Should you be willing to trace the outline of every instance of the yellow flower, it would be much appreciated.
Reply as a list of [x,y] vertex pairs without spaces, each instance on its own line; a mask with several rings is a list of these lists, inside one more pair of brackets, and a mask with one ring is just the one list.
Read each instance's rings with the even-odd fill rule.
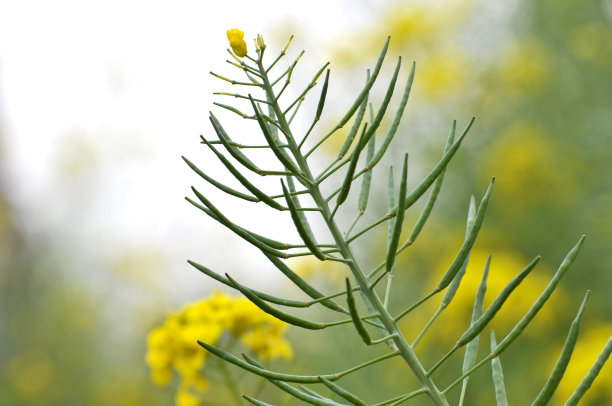
[[153,329],[148,336],[148,350],[145,358],[151,370],[151,379],[162,387],[171,381],[175,370],[180,378],[180,385],[176,400],[177,406],[195,406],[199,404],[195,394],[206,391],[209,384],[203,373],[208,353],[197,344],[198,340],[211,344],[217,343],[226,331],[233,339],[237,339],[254,354],[266,360],[278,358],[290,359],[292,355],[291,344],[283,338],[288,325],[264,312],[246,298],[236,298],[221,292],[216,292],[203,300],[185,305],[179,312],[169,315],[164,324]]
[[200,404],[200,400],[195,396],[182,387],[177,393],[176,398],[176,406],[197,406]]
[[247,48],[246,44],[244,40],[244,32],[240,30],[236,29],[231,29],[227,31],[227,37],[230,43],[230,45],[233,51],[237,56],[242,57],[246,56],[247,52]]

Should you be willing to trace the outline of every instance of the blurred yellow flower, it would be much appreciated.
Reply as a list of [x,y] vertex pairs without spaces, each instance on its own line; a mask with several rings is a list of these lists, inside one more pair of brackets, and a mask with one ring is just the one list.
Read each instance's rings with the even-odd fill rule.
[[190,391],[195,390],[202,392],[208,388],[208,382],[202,374],[208,353],[197,344],[198,340],[211,344],[216,344],[225,332],[233,339],[237,339],[254,354],[265,360],[280,358],[289,360],[292,355],[291,344],[283,337],[288,325],[264,312],[244,297],[233,297],[221,292],[216,292],[204,300],[186,305],[178,313],[170,315],[162,326],[154,328],[147,337],[148,347],[146,360],[151,370],[151,377],[154,383],[161,386],[168,384],[172,379],[173,371],[177,372],[181,379],[179,392],[176,398],[177,406],[189,406],[198,404],[198,398]]
[[433,101],[438,101],[448,97],[450,93],[460,90],[463,83],[465,83],[465,79],[471,68],[469,59],[466,54],[457,49],[449,49],[444,51],[430,54],[424,58],[419,79],[415,84],[423,89],[426,97]]
[[198,406],[200,403],[199,397],[195,396],[188,391],[184,389],[180,389],[177,393],[175,401],[176,401],[176,406]]
[[[542,127],[530,122],[518,122],[495,137],[495,143],[485,161],[486,168],[483,172],[489,174],[494,174],[499,181],[498,192],[500,202],[506,202],[502,206],[503,210],[516,213],[542,205],[554,205],[558,207],[572,202],[579,189],[578,181],[576,175],[565,170],[564,166],[566,161],[572,161],[575,168],[579,168],[581,164],[580,158],[569,151],[561,151],[557,140],[553,139]],[[558,156],[564,156],[565,161],[559,161]],[[556,196],[551,201],[550,196]]]
[[246,44],[244,40],[244,32],[240,30],[236,29],[231,29],[227,31],[227,37],[230,43],[230,45],[233,51],[237,56],[242,57],[246,56],[247,52],[247,48]]
[[548,83],[552,67],[557,59],[553,52],[543,44],[533,39],[527,39],[510,44],[505,50],[500,69],[501,77],[508,89],[513,92],[521,95],[540,92],[545,89]]

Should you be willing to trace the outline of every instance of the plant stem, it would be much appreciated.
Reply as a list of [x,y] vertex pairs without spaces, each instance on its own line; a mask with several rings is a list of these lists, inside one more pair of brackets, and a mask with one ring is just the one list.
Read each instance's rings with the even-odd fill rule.
[[260,58],[257,62],[267,96],[267,99],[272,101],[271,106],[275,113],[280,126],[287,139],[287,143],[304,177],[307,181],[305,185],[316,204],[321,210],[321,214],[343,258],[347,260],[347,265],[350,269],[358,285],[367,308],[370,313],[377,313],[387,335],[393,336],[392,342],[411,369],[436,406],[449,406],[448,402],[443,394],[437,387],[422,365],[411,347],[400,331],[396,322],[384,305],[373,288],[370,287],[368,278],[361,268],[349,245],[351,239],[347,240],[334,220],[326,199],[323,196],[311,172],[305,156],[300,151],[283,112],[278,104],[266,72]]

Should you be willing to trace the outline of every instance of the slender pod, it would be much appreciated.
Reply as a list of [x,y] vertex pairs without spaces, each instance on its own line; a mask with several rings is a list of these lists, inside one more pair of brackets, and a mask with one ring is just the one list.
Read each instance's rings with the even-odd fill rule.
[[[425,192],[438,177],[447,166],[450,161],[459,148],[463,140],[468,133],[476,118],[472,118],[464,130],[455,143],[451,146],[438,163],[421,183],[407,196],[405,206],[406,209],[410,208]],[[393,208],[392,215],[396,214],[397,208]]]
[[489,200],[490,200],[491,194],[495,179],[493,178],[479,206],[474,223],[469,233],[469,234],[457,255],[445,274],[438,284],[436,290],[439,291],[448,286],[462,266],[474,243],[484,220],[485,215]]
[[404,154],[404,158],[401,181],[399,193],[399,200],[398,213],[396,217],[395,222],[389,243],[388,244],[386,260],[386,272],[390,272],[394,264],[395,260],[403,223],[405,211],[404,208],[407,186],[407,170],[408,154]]
[[[441,307],[446,308],[450,303],[454,297],[459,287],[461,281],[466,271],[469,261],[470,253],[469,251],[459,271],[455,276],[449,285],[441,302]],[[467,239],[472,228],[474,223],[476,211],[475,205],[475,201],[474,196],[471,196],[470,201],[468,212],[466,230],[465,239]]]
[[[281,242],[265,237],[238,225],[234,223],[231,224],[235,227],[241,230],[252,237],[271,248],[278,250],[285,250],[289,248],[294,248],[295,246],[285,243]],[[208,215],[222,224],[225,224],[221,219],[210,210],[198,204],[192,200],[188,198],[185,199],[190,202],[190,203],[206,213]],[[285,257],[284,252],[281,256]]]
[[357,109],[362,103],[367,96],[377,77],[379,73],[390,42],[390,37],[388,37],[379,56],[377,63],[371,75],[367,81],[364,87],[353,104],[337,125],[332,132],[334,132],[338,129],[343,127],[350,119],[353,115]]
[[469,342],[478,334],[482,331],[487,324],[491,321],[513,291],[535,267],[542,257],[538,256],[522,271],[511,280],[479,319],[474,322],[459,339],[457,345],[460,346],[464,345]]
[[370,336],[359,315],[349,279],[346,277],[347,299],[347,303],[352,321],[357,332],[364,342],[369,346],[372,342]]
[[348,151],[360,127],[364,117],[368,102],[368,96],[367,93],[361,104],[358,111],[354,122],[338,154],[338,158],[343,158]]
[[377,164],[385,153],[396,133],[408,101],[414,77],[415,69],[415,63],[413,63],[407,82],[405,86],[403,95],[391,125],[384,139],[383,140],[379,149],[374,156],[367,161],[367,167],[372,168]]
[[[491,255],[489,255],[484,269],[482,278],[477,291],[471,318],[471,324],[474,324],[477,319],[482,315],[484,298],[486,293],[487,285],[487,280],[489,272],[491,259]],[[474,339],[467,344],[462,365],[462,375],[468,371],[475,365],[479,344],[479,334]],[[470,377],[468,376],[462,381],[462,386],[459,406],[463,406],[463,403]]]
[[[364,174],[362,181],[358,202],[358,211],[362,213],[366,210],[367,205],[369,198],[370,188],[372,175],[372,171],[370,170]],[[376,140],[374,136],[369,139],[368,146],[366,156],[366,162],[368,162],[372,157],[374,153]]]
[[336,206],[340,206],[346,199],[350,190],[352,184],[353,178],[360,153],[365,145],[363,144],[364,138],[368,125],[367,121],[364,126],[358,142],[353,151],[351,158],[340,192],[337,197]]
[[[408,239],[409,242],[414,242],[422,230],[432,211],[440,191],[446,171],[446,166],[436,179],[434,183],[429,197],[425,205],[420,214],[418,219],[413,228]],[[444,154],[446,154],[453,143],[456,129],[456,120],[453,121],[444,150]]]
[[[494,384],[496,401],[496,406],[508,406],[507,398],[505,388],[503,372],[501,362],[498,356],[491,359],[492,375]],[[491,339],[491,351],[495,351],[494,350],[497,344],[494,331],[492,330],[490,335]]]
[[[309,296],[314,299],[319,299],[326,296],[311,285],[292,270],[279,258],[264,252],[264,255],[289,279],[300,289]],[[320,302],[322,305],[332,310],[340,311],[345,310],[332,299],[327,299]]]
[[[270,371],[262,367],[257,367],[250,364],[218,347],[197,340],[198,344],[214,355],[243,369],[265,378],[266,378],[288,382],[303,383],[319,383],[319,378],[317,376],[285,374],[277,372]],[[336,380],[335,375],[323,375],[330,380]]]
[[312,254],[322,261],[325,260],[324,254],[319,249],[310,229],[301,217],[298,212],[294,201],[294,197],[290,195],[282,179],[281,180],[281,184],[292,219],[300,236]]
[[513,340],[517,338],[540,310],[548,299],[576,258],[584,242],[586,236],[583,235],[574,247],[571,249],[562,262],[557,271],[548,285],[532,306],[518,323],[514,327],[503,340],[499,343],[494,352],[497,355],[501,354]]
[[591,386],[597,376],[612,353],[612,337],[610,337],[607,343],[590,369],[587,374],[564,405],[565,406],[576,406],[582,397]]
[[326,327],[324,323],[318,323],[297,317],[281,311],[269,305],[252,292],[250,289],[240,284],[232,278],[226,273],[225,276],[235,289],[237,289],[253,303],[262,310],[278,319],[290,324],[307,329],[316,330]]
[[260,127],[265,138],[267,142],[274,154],[278,159],[288,170],[297,175],[301,173],[300,170],[287,153],[283,149],[279,147],[263,117],[261,112],[250,94],[249,97]]
[[216,150],[212,144],[203,137],[201,138],[204,142],[215,154],[218,158],[223,164],[242,185],[257,197],[263,202],[269,206],[278,210],[281,210],[285,208],[277,202],[259,189],[250,182],[230,163],[228,159],[224,157],[221,153]]
[[[211,216],[213,218],[250,243],[263,251],[265,251],[272,255],[279,257],[285,257],[286,254],[270,247],[265,244],[228,219],[207,199],[192,186],[192,189],[198,199],[210,210]],[[188,201],[192,202],[191,200],[187,198]]]
[[[317,396],[301,391],[285,382],[280,381],[276,380],[268,379],[271,383],[278,387],[282,390],[290,394],[296,398],[305,402],[317,406],[345,406],[317,394]],[[256,360],[244,353],[242,354],[246,361],[255,367],[264,368],[264,366]]]
[[323,398],[324,398],[324,396],[307,387],[306,385],[300,384],[298,386],[300,390],[309,394],[316,397]]
[[365,135],[364,141],[364,145],[368,143],[369,140],[373,135],[380,124],[383,118],[393,94],[395,86],[400,69],[402,60],[401,57],[398,57],[398,61],[394,72],[380,107],[374,119],[371,123],[370,127],[368,131]]
[[242,397],[250,403],[257,406],[274,406],[274,405],[267,403],[251,397],[247,395],[243,394]]
[[368,404],[364,401],[355,395],[335,383],[330,381],[324,377],[319,377],[321,383],[322,383],[335,393],[348,401],[352,404],[358,406],[368,406]]
[[590,295],[590,291],[587,291],[584,297],[578,312],[572,323],[565,341],[562,351],[552,372],[549,378],[530,406],[544,406],[548,404],[560,382],[570,361],[579,333],[583,316],[586,309],[586,305]]
[[[261,299],[275,304],[291,307],[303,308],[308,306],[307,302],[291,300],[279,298],[275,296],[249,288],[250,291]],[[234,288],[234,285],[226,278],[220,275],[206,267],[193,261],[189,260],[187,262],[195,268],[206,275],[215,280],[229,287]]]
[[209,112],[210,116],[209,118],[220,140],[228,152],[239,162],[248,169],[256,173],[260,173],[261,171],[240,149],[235,147],[231,145],[232,140],[231,139],[224,129],[221,124],[211,111]]
[[322,88],[321,93],[318,104],[315,116],[315,120],[319,120],[321,116],[323,109],[325,103],[328,86],[330,70],[328,69],[327,68],[325,79]]
[[211,184],[224,192],[247,201],[256,202],[262,201],[259,198],[251,196],[235,190],[227,186],[222,184],[214,179],[210,177],[203,172],[194,164],[185,157],[183,155],[182,158],[192,170],[205,180]]

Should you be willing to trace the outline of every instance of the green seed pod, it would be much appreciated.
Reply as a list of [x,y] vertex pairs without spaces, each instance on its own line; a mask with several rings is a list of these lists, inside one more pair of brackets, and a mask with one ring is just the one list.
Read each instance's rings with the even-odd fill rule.
[[250,182],[230,163],[228,159],[224,157],[221,153],[216,150],[212,144],[203,137],[200,137],[214,153],[223,164],[241,184],[257,197],[263,202],[269,206],[278,210],[282,210],[284,206],[282,206],[269,196],[264,193]]
[[324,323],[317,323],[288,314],[272,307],[257,296],[249,289],[237,282],[226,273],[225,276],[234,288],[238,290],[253,303],[262,310],[278,319],[290,324],[307,329],[316,330],[326,327]]
[[[319,299],[325,296],[325,295],[311,285],[292,270],[279,258],[263,252],[266,257],[289,279],[300,289],[309,296],[314,299]],[[320,302],[322,305],[332,310],[340,311],[345,310],[332,299],[327,299]]]
[[401,64],[401,57],[399,57],[397,62],[396,67],[388,87],[387,91],[379,109],[374,119],[372,122],[368,131],[365,135],[364,141],[364,145],[367,144],[380,124],[383,118],[390,101],[393,94],[398,75],[400,70]]
[[535,267],[541,258],[539,255],[522,271],[510,281],[494,301],[476,322],[472,324],[468,330],[462,335],[458,341],[457,345],[462,346],[469,342],[478,334],[482,331],[487,324],[491,321],[513,291]]
[[256,173],[260,173],[261,170],[238,148],[231,145],[232,140],[231,139],[224,129],[221,124],[211,111],[209,112],[210,116],[209,118],[217,134],[219,139],[223,144],[227,151],[239,162],[248,169]]
[[377,164],[385,153],[396,133],[408,101],[414,77],[415,67],[415,63],[413,63],[404,91],[401,101],[392,123],[379,149],[374,156],[367,161],[367,167],[372,168]]
[[[307,303],[303,301],[299,301],[284,299],[258,291],[251,289],[249,289],[251,292],[263,300],[276,304],[291,307],[302,308],[307,307]],[[228,279],[216,273],[208,268],[193,261],[189,260],[187,262],[195,268],[206,275],[229,287],[234,288],[234,286],[230,283]]]
[[388,37],[379,56],[377,63],[373,71],[371,76],[366,83],[364,87],[353,104],[335,128],[336,129],[342,128],[350,119],[357,109],[363,102],[363,101],[367,96],[377,77],[379,73],[390,42],[390,37]]
[[350,190],[353,181],[353,177],[359,157],[361,151],[365,145],[363,143],[365,133],[367,129],[367,122],[364,126],[358,142],[353,151],[349,165],[341,188],[339,193],[337,197],[336,206],[340,206],[346,199]]
[[272,135],[268,126],[263,117],[261,112],[251,96],[249,94],[249,98],[256,115],[258,123],[267,142],[270,147],[275,155],[279,160],[288,170],[297,175],[301,173],[298,167],[291,159],[287,153],[283,149],[278,146],[276,141]]
[[448,286],[462,266],[474,243],[484,220],[485,215],[489,200],[490,200],[491,194],[495,179],[493,178],[479,206],[474,223],[470,231],[469,235],[465,240],[459,252],[447,271],[438,284],[437,290],[441,290]]
[[[203,210],[213,218],[250,243],[263,251],[265,251],[272,255],[279,257],[285,257],[286,254],[271,248],[254,237],[237,225],[228,219],[207,199],[192,186],[192,190],[196,196],[209,210]],[[191,204],[196,203],[188,199],[187,199]]]
[[316,112],[315,116],[315,120],[316,120],[320,119],[323,109],[325,102],[328,86],[330,70],[328,69],[327,68],[326,74],[321,93]]
[[318,247],[313,235],[309,232],[310,226],[305,225],[297,210],[296,205],[294,202],[294,197],[290,195],[282,179],[281,180],[281,184],[292,219],[300,236],[312,254],[316,256],[319,260],[324,261],[325,259],[324,255]]
[[544,305],[567,271],[576,258],[583,244],[586,237],[583,235],[575,246],[570,251],[566,256],[548,285],[525,315],[499,344],[494,352],[497,355],[501,354],[513,340],[518,337]]
[[578,338],[582,320],[586,307],[587,302],[590,295],[590,291],[587,291],[580,306],[578,313],[572,323],[564,344],[562,351],[556,364],[549,378],[533,402],[531,406],[544,406],[548,404],[559,384],[570,361],[571,356]]
[[343,158],[348,151],[354,139],[363,120],[367,106],[368,102],[368,96],[366,93],[366,96],[363,100],[358,112],[354,122],[338,154],[338,158]]
[[394,226],[388,246],[386,260],[386,272],[390,272],[394,264],[397,250],[402,229],[405,211],[404,208],[407,186],[407,170],[408,154],[405,154],[404,159],[402,173],[399,195],[399,200],[398,213],[396,217]]
[[324,377],[320,376],[319,378],[321,383],[322,383],[335,393],[347,400],[352,404],[358,406],[368,406],[368,404],[364,401],[355,395],[338,385],[328,380]]
[[195,165],[182,155],[182,159],[187,163],[189,167],[201,177],[205,180],[224,192],[247,201],[256,202],[260,201],[260,199],[243,193],[235,190],[229,187],[224,185],[210,177],[203,172]]
[[359,335],[366,344],[369,345],[372,343],[370,336],[367,330],[359,316],[356,305],[350,282],[348,278],[346,278],[347,298],[347,303],[349,308],[349,312],[354,325]]

